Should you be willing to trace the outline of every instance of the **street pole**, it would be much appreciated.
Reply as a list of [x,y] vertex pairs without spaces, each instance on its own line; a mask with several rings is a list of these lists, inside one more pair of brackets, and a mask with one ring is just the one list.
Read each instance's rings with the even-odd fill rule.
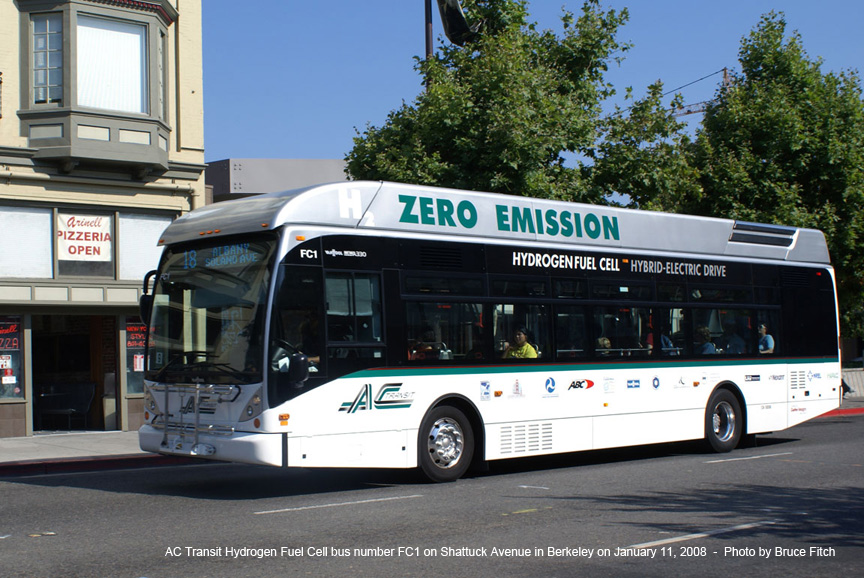
[[425,0],[425,36],[426,58],[428,60],[432,57],[433,51],[433,40],[432,17],[432,0]]
[[[432,0],[425,0],[425,37],[426,59],[427,63],[431,59],[433,52],[433,41],[432,18]],[[427,71],[425,82],[426,89],[428,90],[430,83]]]

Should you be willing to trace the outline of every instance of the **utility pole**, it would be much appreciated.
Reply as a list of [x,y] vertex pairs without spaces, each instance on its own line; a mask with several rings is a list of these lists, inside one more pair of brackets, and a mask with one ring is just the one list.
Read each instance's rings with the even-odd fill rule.
[[433,51],[433,39],[432,16],[432,0],[425,0],[425,37],[426,59],[428,60],[432,57]]

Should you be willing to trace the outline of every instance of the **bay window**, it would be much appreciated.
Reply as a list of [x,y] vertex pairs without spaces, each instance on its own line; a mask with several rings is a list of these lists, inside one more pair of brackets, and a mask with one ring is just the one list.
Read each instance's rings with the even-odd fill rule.
[[143,179],[150,172],[163,172],[168,169],[169,117],[169,30],[177,18],[177,11],[168,0],[133,1],[129,0],[18,0],[17,5],[21,13],[22,53],[28,55],[22,77],[30,80],[24,85],[28,92],[18,113],[29,146],[38,151],[35,157],[56,160],[61,170],[67,173],[79,166],[127,165],[135,178]]

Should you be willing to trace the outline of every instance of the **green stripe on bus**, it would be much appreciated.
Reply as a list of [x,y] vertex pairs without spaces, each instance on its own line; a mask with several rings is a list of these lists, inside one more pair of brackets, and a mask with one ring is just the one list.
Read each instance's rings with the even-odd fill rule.
[[592,371],[618,369],[643,369],[686,368],[716,368],[721,367],[762,365],[766,366],[814,363],[839,363],[839,358],[781,358],[759,359],[750,358],[746,360],[721,360],[701,361],[697,360],[649,362],[644,361],[601,363],[571,363],[511,365],[441,366],[378,368],[363,370],[343,376],[343,378],[362,378],[400,376],[454,375],[555,372],[566,371]]

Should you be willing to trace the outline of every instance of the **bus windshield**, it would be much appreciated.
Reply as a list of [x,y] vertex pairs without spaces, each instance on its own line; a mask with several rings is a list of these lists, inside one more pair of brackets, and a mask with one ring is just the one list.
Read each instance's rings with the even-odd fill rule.
[[149,341],[146,379],[155,381],[194,382],[248,384],[262,381],[264,331],[273,255],[277,240],[269,237],[233,243],[222,240],[167,249],[155,288]]

